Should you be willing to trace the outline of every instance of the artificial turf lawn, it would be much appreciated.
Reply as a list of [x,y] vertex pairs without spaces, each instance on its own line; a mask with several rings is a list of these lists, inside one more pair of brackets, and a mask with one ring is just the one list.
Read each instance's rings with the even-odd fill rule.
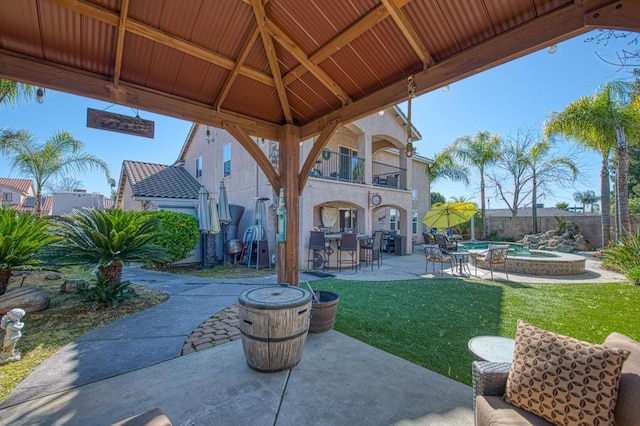
[[383,282],[370,282],[324,279],[313,283],[314,289],[334,291],[341,296],[334,329],[380,349],[471,386],[471,363],[474,359],[468,351],[467,343],[470,338],[480,335],[496,335],[514,338],[517,319],[522,319],[536,326],[593,343],[602,343],[608,334],[616,331],[640,341],[640,287],[622,283],[594,284],[527,284],[511,282],[491,282],[468,279],[437,279]]

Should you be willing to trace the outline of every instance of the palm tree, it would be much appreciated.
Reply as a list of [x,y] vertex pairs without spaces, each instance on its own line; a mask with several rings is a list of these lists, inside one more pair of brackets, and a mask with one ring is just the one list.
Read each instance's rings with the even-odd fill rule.
[[589,205],[590,207],[590,212],[593,213],[593,204],[600,200],[600,197],[596,196],[595,192],[591,190],[585,190],[587,191],[578,192],[574,193],[574,200],[582,204],[583,210],[586,214],[586,206]]
[[22,100],[32,100],[36,98],[38,88],[27,84],[5,79],[0,79],[0,105],[4,105],[13,106],[17,104]]
[[430,183],[433,184],[434,182],[445,178],[455,182],[463,182],[466,186],[469,182],[468,177],[469,169],[455,162],[454,154],[450,147],[446,147],[440,152],[435,154],[432,164],[429,166],[428,171],[430,179]]
[[6,207],[0,206],[0,295],[4,294],[8,286],[11,275],[13,269],[39,263],[33,255],[53,239],[48,230],[49,224],[46,218],[37,218],[30,213],[19,214],[16,210]]
[[55,260],[57,264],[83,264],[93,266],[97,265],[99,275],[106,279],[107,285],[115,287],[121,285],[123,264],[128,262],[161,263],[172,261],[166,249],[154,243],[157,237],[162,235],[158,229],[159,219],[144,212],[131,211],[127,212],[117,209],[103,211],[95,209],[86,209],[82,211],[74,210],[68,221],[59,221],[54,232],[60,239],[46,249],[45,258]]
[[615,148],[617,157],[616,180],[617,203],[619,207],[616,211],[624,232],[630,231],[630,222],[628,206],[627,162],[627,136],[636,143],[640,138],[640,104],[636,96],[633,102],[628,102],[625,95],[632,88],[627,82],[613,81],[605,85],[592,96],[582,97],[570,104],[560,113],[553,112],[547,120],[544,131],[546,136],[561,135],[589,149],[600,152],[602,156],[601,175],[602,229],[602,246],[606,246],[611,239],[610,196],[608,161],[611,153]]
[[[451,149],[455,157],[461,160],[463,164],[477,168],[480,179],[480,192],[481,216],[485,218],[485,169],[497,160],[499,153],[499,147],[501,140],[498,135],[492,135],[487,131],[480,131],[474,136],[465,135],[456,139]],[[485,230],[483,226],[482,234],[482,238],[485,238]]]
[[565,182],[569,180],[575,180],[578,175],[578,167],[570,158],[561,156],[551,156],[550,151],[552,146],[549,140],[536,141],[530,148],[527,153],[528,161],[531,172],[532,194],[532,231],[535,235],[538,231],[537,224],[537,209],[538,189],[544,189],[549,193],[551,192],[550,183]]
[[65,131],[58,131],[43,144],[38,144],[31,133],[23,129],[16,131],[5,129],[0,134],[0,152],[10,156],[10,162],[12,169],[17,169],[21,175],[33,178],[35,182],[36,201],[34,210],[37,217],[41,217],[41,202],[43,186],[51,179],[59,175],[69,175],[75,172],[82,172],[90,170],[104,171],[107,178],[109,177],[109,169],[106,162],[94,155],[84,152],[84,144],[76,139],[69,133]]

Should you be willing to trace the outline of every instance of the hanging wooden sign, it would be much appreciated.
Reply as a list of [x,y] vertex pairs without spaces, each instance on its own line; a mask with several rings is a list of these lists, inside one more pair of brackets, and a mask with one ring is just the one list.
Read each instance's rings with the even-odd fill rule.
[[127,116],[89,108],[87,108],[87,127],[133,135],[150,138],[154,138],[154,121],[146,120],[136,117]]

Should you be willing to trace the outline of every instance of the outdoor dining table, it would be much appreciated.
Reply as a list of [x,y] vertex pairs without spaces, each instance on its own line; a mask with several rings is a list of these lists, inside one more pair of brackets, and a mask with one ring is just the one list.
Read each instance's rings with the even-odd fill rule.
[[471,276],[470,268],[468,264],[470,253],[463,251],[453,251],[448,253],[452,256],[453,261],[457,264],[458,274],[461,276]]

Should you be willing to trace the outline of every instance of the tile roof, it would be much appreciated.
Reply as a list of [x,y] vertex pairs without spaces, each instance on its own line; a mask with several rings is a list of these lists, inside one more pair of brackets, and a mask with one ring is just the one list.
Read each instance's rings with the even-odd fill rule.
[[5,186],[25,194],[29,193],[29,191],[33,186],[33,181],[30,179],[20,179],[4,178],[0,178],[0,185]]
[[[35,209],[34,207],[35,201],[35,197],[27,197],[22,205],[13,205],[12,207],[16,210],[21,213],[28,212],[35,213]],[[52,197],[42,195],[41,200],[42,205],[41,208],[42,214],[43,216],[50,215],[52,210]]]
[[130,161],[125,160],[123,163],[123,172],[126,176],[132,188],[134,196],[139,197],[174,198],[183,199],[197,199],[199,190],[202,185],[182,167],[170,166],[150,163]]

